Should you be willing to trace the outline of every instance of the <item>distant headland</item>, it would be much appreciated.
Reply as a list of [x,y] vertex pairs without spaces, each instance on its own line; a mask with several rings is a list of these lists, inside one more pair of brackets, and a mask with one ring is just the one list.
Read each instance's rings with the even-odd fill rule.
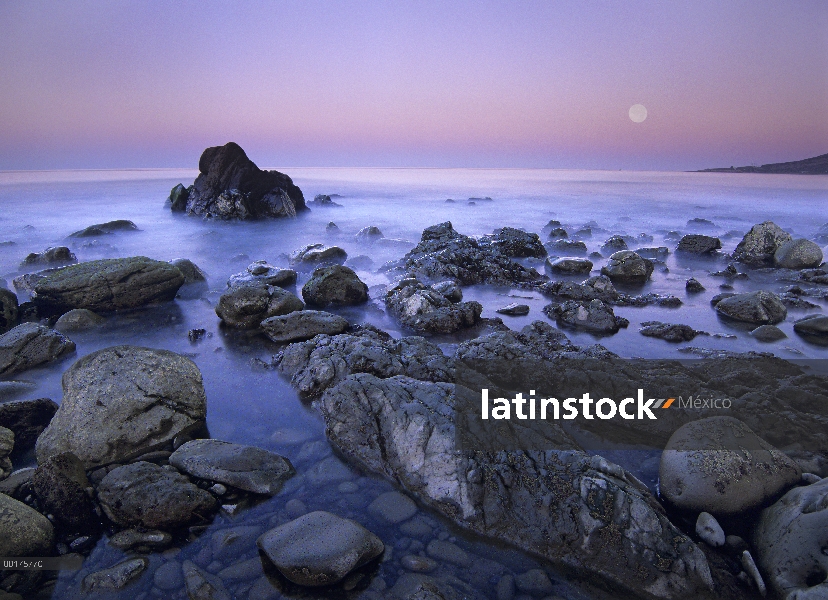
[[818,156],[797,161],[767,164],[760,166],[749,166],[722,168],[713,168],[700,170],[699,172],[753,173],[788,174],[798,174],[821,175],[828,174],[828,153]]

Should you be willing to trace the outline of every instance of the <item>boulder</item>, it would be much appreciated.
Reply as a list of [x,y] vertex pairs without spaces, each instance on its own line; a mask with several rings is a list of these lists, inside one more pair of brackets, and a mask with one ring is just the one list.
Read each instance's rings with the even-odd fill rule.
[[322,266],[335,264],[340,265],[344,263],[347,258],[347,253],[341,248],[337,246],[327,246],[320,243],[306,245],[292,253],[289,258],[290,265],[301,270],[307,270]]
[[743,422],[732,417],[716,416],[689,422],[677,429],[668,442],[662,455],[659,470],[660,490],[664,499],[680,509],[694,511],[703,511],[720,516],[737,515],[742,512],[767,506],[787,489],[799,482],[802,472],[797,464],[757,435]]
[[106,319],[95,313],[87,309],[73,309],[61,315],[55,323],[54,330],[64,333],[83,331],[92,329],[97,327],[104,323]]
[[692,277],[686,281],[685,288],[688,293],[696,294],[705,291],[706,288],[697,280]]
[[247,156],[241,147],[231,142],[225,145],[207,148],[202,154],[199,161],[199,174],[189,192],[186,204],[186,214],[225,219],[255,219],[273,217],[293,217],[306,208],[303,194],[287,175],[276,171],[262,171]]
[[650,260],[664,262],[669,255],[669,248],[662,246],[658,247],[641,247],[636,249],[635,252],[642,257]]
[[46,517],[28,506],[0,492],[0,530],[3,534],[0,538],[0,554],[4,557],[43,557],[52,555],[55,537],[53,526]]
[[201,283],[205,283],[207,280],[207,276],[205,272],[189,259],[183,258],[177,258],[168,262],[180,270],[184,278],[184,285],[189,285]]
[[550,255],[554,256],[585,255],[587,252],[587,246],[583,241],[566,239],[557,239],[545,244],[545,247]]
[[5,333],[17,325],[18,319],[18,300],[16,295],[12,292],[4,288],[0,288],[0,334]]
[[[509,329],[492,332],[483,336],[462,342],[455,351],[455,359],[464,361],[539,360],[550,360],[558,357],[561,352],[576,350],[563,332],[542,321],[534,321],[517,332]],[[454,381],[450,379],[432,379],[432,381]]]
[[649,260],[641,257],[633,251],[624,250],[615,253],[610,256],[608,264],[601,268],[601,273],[609,277],[613,282],[632,283],[643,283],[648,280],[654,269],[653,263]]
[[554,319],[561,325],[599,334],[616,334],[620,328],[628,326],[629,321],[621,317],[616,317],[611,306],[598,299],[589,301],[568,300],[560,304],[551,304],[544,307],[543,311],[550,319]]
[[62,246],[57,247],[51,247],[39,253],[31,253],[21,262],[21,268],[36,265],[45,265],[68,264],[77,262],[77,257],[70,251],[68,247]]
[[672,342],[683,342],[690,341],[702,332],[698,331],[687,325],[677,324],[671,324],[655,321],[642,322],[640,332],[644,336],[657,338]]
[[38,439],[36,449],[38,463],[63,452],[72,452],[89,468],[127,460],[169,445],[176,436],[187,433],[203,425],[206,414],[206,399],[200,371],[190,359],[169,351],[129,346],[115,346],[92,353],[78,360],[62,375],[63,400],[51,423]]
[[187,560],[183,562],[181,569],[183,575],[188,598],[192,600],[232,600],[233,596],[226,589],[221,579],[217,576],[202,570],[192,561]]
[[584,274],[588,273],[592,270],[593,264],[590,260],[582,258],[565,257],[554,259],[547,259],[547,265],[551,272],[565,274]]
[[75,343],[56,331],[45,326],[34,323],[23,323],[0,336],[0,376],[10,376],[43,364],[55,361],[75,351]]
[[360,280],[356,273],[350,268],[339,265],[317,268],[302,289],[302,297],[308,304],[322,307],[355,305],[365,303],[368,299],[368,286]]
[[70,234],[69,238],[75,238],[94,237],[112,234],[116,232],[123,231],[132,232],[139,231],[138,227],[132,221],[126,220],[116,220],[105,223],[96,224]]
[[194,477],[229,485],[242,490],[258,494],[275,495],[281,488],[283,483],[295,473],[290,461],[279,455],[259,448],[209,439],[201,439],[188,442],[179,447],[169,458],[170,464]]
[[372,242],[384,237],[383,233],[378,227],[372,226],[362,228],[356,235],[355,238],[357,242]]
[[758,291],[749,293],[737,294],[721,299],[715,305],[716,311],[720,314],[738,321],[759,324],[774,324],[784,321],[787,315],[787,309],[776,294],[765,291]]
[[772,342],[787,338],[787,335],[780,329],[774,325],[762,325],[751,331],[750,335],[755,339],[762,342]]
[[455,282],[451,280],[439,282],[431,285],[431,288],[444,296],[450,301],[455,303],[462,301],[463,295],[461,287]]
[[611,255],[617,252],[628,250],[628,245],[622,236],[618,235],[613,235],[605,241],[605,242],[600,248],[600,253],[603,255]]
[[215,310],[219,317],[226,326],[243,329],[250,329],[258,327],[262,321],[270,317],[284,315],[304,309],[304,303],[295,295],[279,287],[273,286],[256,286],[248,285],[232,288],[221,296]]
[[543,258],[547,256],[547,251],[544,247],[538,235],[534,233],[530,233],[517,229],[509,227],[504,227],[494,231],[493,234],[485,236],[480,240],[483,246],[492,246],[503,255],[509,257],[532,257]]
[[543,292],[563,299],[572,300],[588,300],[599,299],[606,303],[614,303],[619,299],[620,295],[609,278],[605,275],[600,275],[591,277],[580,283],[568,282],[553,282],[545,284],[541,288]]
[[331,207],[341,207],[342,205],[333,201],[330,195],[321,194],[317,194],[312,201],[308,202],[316,207],[320,207],[324,208]]
[[815,243],[806,239],[795,239],[786,242],[778,246],[773,256],[775,266],[782,268],[795,269],[802,269],[819,267],[823,259],[823,254],[821,248]]
[[355,569],[366,564],[383,553],[384,545],[378,537],[356,522],[324,511],[314,511],[266,532],[257,541],[258,547],[288,580],[303,586],[327,586],[339,582]]
[[172,212],[182,212],[186,211],[187,203],[191,189],[190,188],[186,188],[180,183],[171,189],[171,191],[167,201]]
[[816,483],[792,489],[774,504],[762,511],[753,535],[753,540],[758,563],[770,586],[781,599],[815,599],[828,597],[828,556],[825,551],[828,541],[828,479],[823,479]]
[[247,267],[245,271],[233,275],[228,279],[227,288],[233,288],[245,286],[256,286],[260,287],[269,286],[276,286],[283,287],[293,285],[297,279],[297,275],[296,271],[289,269],[282,269],[269,264],[264,260],[254,262]]
[[569,237],[567,231],[563,228],[558,226],[553,228],[549,231],[548,238],[551,240],[562,238],[564,239]]
[[749,232],[745,234],[742,240],[737,246],[733,254],[735,260],[748,264],[759,266],[773,263],[774,255],[781,245],[792,240],[792,236],[771,221],[767,221],[760,224],[754,225]]
[[168,263],[140,256],[128,258],[106,259],[86,262],[62,268],[50,273],[34,284],[33,300],[38,307],[57,312],[64,312],[76,308],[84,308],[94,311],[109,311],[139,307],[156,302],[173,300],[184,281],[184,276],[177,268]]
[[828,337],[828,316],[815,314],[816,315],[810,315],[798,320],[794,324],[794,331],[803,336],[811,336],[824,338]]
[[496,310],[496,313],[511,316],[523,316],[527,315],[530,311],[530,307],[525,304],[512,303],[506,306],[500,308]]
[[59,407],[53,400],[45,399],[19,400],[0,403],[0,427],[5,427],[14,433],[17,450],[26,450],[33,446],[37,438],[48,425]]
[[98,531],[100,525],[93,503],[86,490],[91,487],[81,461],[71,453],[67,452],[51,456],[39,464],[33,476],[33,487],[42,510],[53,515],[64,527],[75,533],[86,533]]
[[113,469],[101,481],[98,487],[98,499],[108,518],[121,527],[141,526],[150,529],[173,530],[204,519],[218,508],[216,499],[208,492],[199,488],[178,472],[171,471],[152,463],[140,461]]
[[261,322],[261,326],[268,338],[275,342],[282,343],[306,340],[320,334],[335,335],[343,332],[349,327],[349,323],[342,317],[323,311],[304,310],[293,312],[287,315],[270,317]]
[[698,234],[689,234],[683,236],[676,247],[676,251],[694,254],[710,254],[722,248],[719,238]]
[[420,333],[449,333],[473,326],[479,321],[483,306],[476,302],[452,302],[443,295],[412,278],[402,280],[387,291],[384,301],[389,311],[407,328]]

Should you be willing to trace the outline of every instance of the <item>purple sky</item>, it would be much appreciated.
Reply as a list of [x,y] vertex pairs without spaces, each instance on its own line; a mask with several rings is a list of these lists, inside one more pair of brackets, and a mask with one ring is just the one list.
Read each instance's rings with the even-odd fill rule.
[[[195,167],[202,148],[236,140],[260,166],[410,166],[689,169],[794,160],[828,152],[828,3],[823,0],[782,2],[721,0],[664,1],[417,2],[175,2],[126,1],[76,2],[2,2],[0,13],[0,169]],[[648,120],[636,125],[627,115],[631,105],[641,103],[649,110]]]

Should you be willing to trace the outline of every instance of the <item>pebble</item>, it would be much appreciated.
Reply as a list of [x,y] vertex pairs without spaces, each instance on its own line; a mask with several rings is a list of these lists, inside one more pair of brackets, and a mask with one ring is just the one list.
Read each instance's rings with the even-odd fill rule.
[[748,550],[744,550],[741,555],[741,562],[742,566],[748,574],[753,580],[760,594],[764,597],[766,594],[766,587],[762,577],[749,551]]
[[428,555],[435,559],[453,564],[462,567],[467,567],[471,564],[471,560],[468,554],[463,550],[454,544],[445,541],[437,540],[432,540],[428,545],[426,550]]
[[224,496],[227,492],[227,488],[223,485],[219,483],[216,483],[209,488],[210,492],[217,496]]
[[407,520],[414,516],[417,512],[417,506],[410,498],[396,491],[382,494],[375,499],[368,507],[368,511],[371,515],[384,521],[390,524],[397,524]]
[[339,492],[344,494],[353,493],[359,491],[359,487],[355,482],[347,481],[340,484],[337,488]]
[[717,520],[710,514],[706,512],[701,512],[697,519],[695,529],[698,536],[712,547],[719,547],[724,545],[726,540],[724,532]]
[[437,568],[437,562],[429,558],[410,554],[401,557],[400,561],[401,565],[408,571],[423,573],[427,573],[432,571]]

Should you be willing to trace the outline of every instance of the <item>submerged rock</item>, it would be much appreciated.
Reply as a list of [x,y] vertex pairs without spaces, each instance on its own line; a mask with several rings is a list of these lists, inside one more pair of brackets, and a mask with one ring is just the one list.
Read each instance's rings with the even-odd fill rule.
[[697,280],[695,278],[691,278],[686,281],[685,288],[688,293],[692,293],[694,294],[703,292],[706,288]]
[[628,250],[628,245],[621,235],[614,235],[607,239],[600,249],[600,253],[603,255],[610,255],[620,251]]
[[503,255],[509,257],[533,257],[542,258],[546,257],[547,253],[538,235],[534,233],[529,233],[516,228],[504,227],[494,231],[493,234],[481,237],[481,245],[485,246],[490,245]]
[[634,283],[644,283],[649,279],[654,269],[653,263],[647,259],[641,257],[633,251],[625,250],[611,254],[608,264],[601,268],[601,273],[609,277],[613,282]]
[[544,245],[550,255],[558,256],[559,255],[585,255],[587,252],[587,246],[583,241],[579,241],[567,239],[556,239]]
[[39,324],[33,323],[23,323],[0,336],[0,375],[9,376],[62,358],[75,351],[75,343],[58,332]]
[[182,563],[182,571],[185,583],[185,587],[188,597],[193,600],[232,600],[233,596],[226,589],[221,579],[217,576],[202,570],[192,561],[187,560]]
[[357,242],[372,242],[384,237],[384,235],[381,230],[377,227],[373,226],[363,227],[356,235],[355,238]]
[[317,194],[312,201],[307,204],[311,204],[315,207],[327,208],[336,207],[342,207],[342,205],[333,201],[330,195],[322,194]]
[[592,261],[583,258],[565,257],[554,259],[547,259],[548,268],[554,273],[573,274],[589,273],[592,269],[593,265]]
[[719,238],[698,234],[689,234],[682,237],[676,248],[676,252],[684,252],[694,254],[710,254],[722,248]]
[[248,266],[245,271],[233,275],[228,279],[227,288],[234,288],[246,286],[255,286],[259,287],[272,286],[284,287],[296,283],[297,277],[296,271],[289,269],[282,269],[269,264],[265,261],[256,261]]
[[784,321],[787,315],[787,309],[776,294],[765,291],[758,291],[749,293],[737,294],[723,298],[715,304],[715,308],[718,313],[734,320],[758,324],[774,324]]
[[111,567],[91,573],[83,579],[81,586],[85,593],[102,593],[118,591],[126,587],[146,570],[150,563],[147,557],[137,557],[128,559]]
[[360,280],[357,274],[350,268],[339,265],[317,268],[302,289],[302,297],[309,304],[322,307],[355,305],[365,303],[368,299],[368,286]]
[[567,326],[595,333],[613,334],[623,327],[627,327],[629,323],[627,319],[615,316],[613,308],[600,300],[596,299],[589,301],[568,300],[561,304],[551,304],[544,307],[543,311],[549,318],[554,319],[561,325]]
[[287,315],[271,317],[262,321],[261,326],[268,338],[275,342],[290,342],[306,340],[320,334],[335,335],[343,332],[349,327],[349,323],[342,317],[323,311],[304,310],[291,313]]
[[243,329],[250,329],[258,327],[262,321],[270,317],[284,315],[304,308],[304,303],[295,295],[279,287],[273,286],[260,286],[247,285],[232,288],[221,296],[215,310],[217,315],[226,326]]
[[478,302],[461,302],[453,303],[442,294],[414,279],[409,278],[403,280],[388,290],[385,297],[385,303],[389,311],[406,327],[416,332],[439,333],[449,333],[473,326],[480,318],[482,307]]
[[68,247],[62,246],[57,247],[51,247],[39,253],[31,253],[21,262],[21,267],[26,267],[34,265],[45,265],[68,264],[77,262],[77,257],[70,251]]
[[523,304],[513,303],[496,310],[497,313],[512,316],[522,316],[527,315],[530,311],[530,306]]
[[104,318],[87,309],[72,309],[62,315],[55,323],[55,330],[65,333],[88,330],[97,327],[105,322]]
[[671,342],[681,342],[690,341],[702,332],[698,331],[687,325],[675,324],[671,324],[655,321],[642,322],[641,334],[648,337],[653,337],[665,340]]
[[818,267],[822,263],[823,255],[821,248],[815,243],[806,239],[796,239],[781,244],[776,250],[773,257],[774,263],[777,267],[792,269],[802,269]]
[[742,240],[737,246],[733,254],[735,260],[748,264],[759,266],[773,263],[775,253],[783,244],[792,240],[792,236],[771,221],[767,221],[760,224],[754,225],[749,232],[745,234]]
[[755,339],[762,342],[772,342],[787,338],[787,335],[777,327],[773,325],[762,325],[751,331],[750,335]]
[[96,224],[70,234],[70,238],[94,237],[111,234],[120,231],[139,231],[138,227],[132,221],[126,220],[115,220],[106,223]]
[[12,292],[6,289],[0,288],[0,334],[3,334],[17,325],[18,317],[18,310],[19,306],[17,296]]
[[289,260],[291,266],[303,270],[334,264],[340,265],[346,261],[348,255],[343,249],[336,246],[327,246],[320,243],[306,245],[291,254]]

